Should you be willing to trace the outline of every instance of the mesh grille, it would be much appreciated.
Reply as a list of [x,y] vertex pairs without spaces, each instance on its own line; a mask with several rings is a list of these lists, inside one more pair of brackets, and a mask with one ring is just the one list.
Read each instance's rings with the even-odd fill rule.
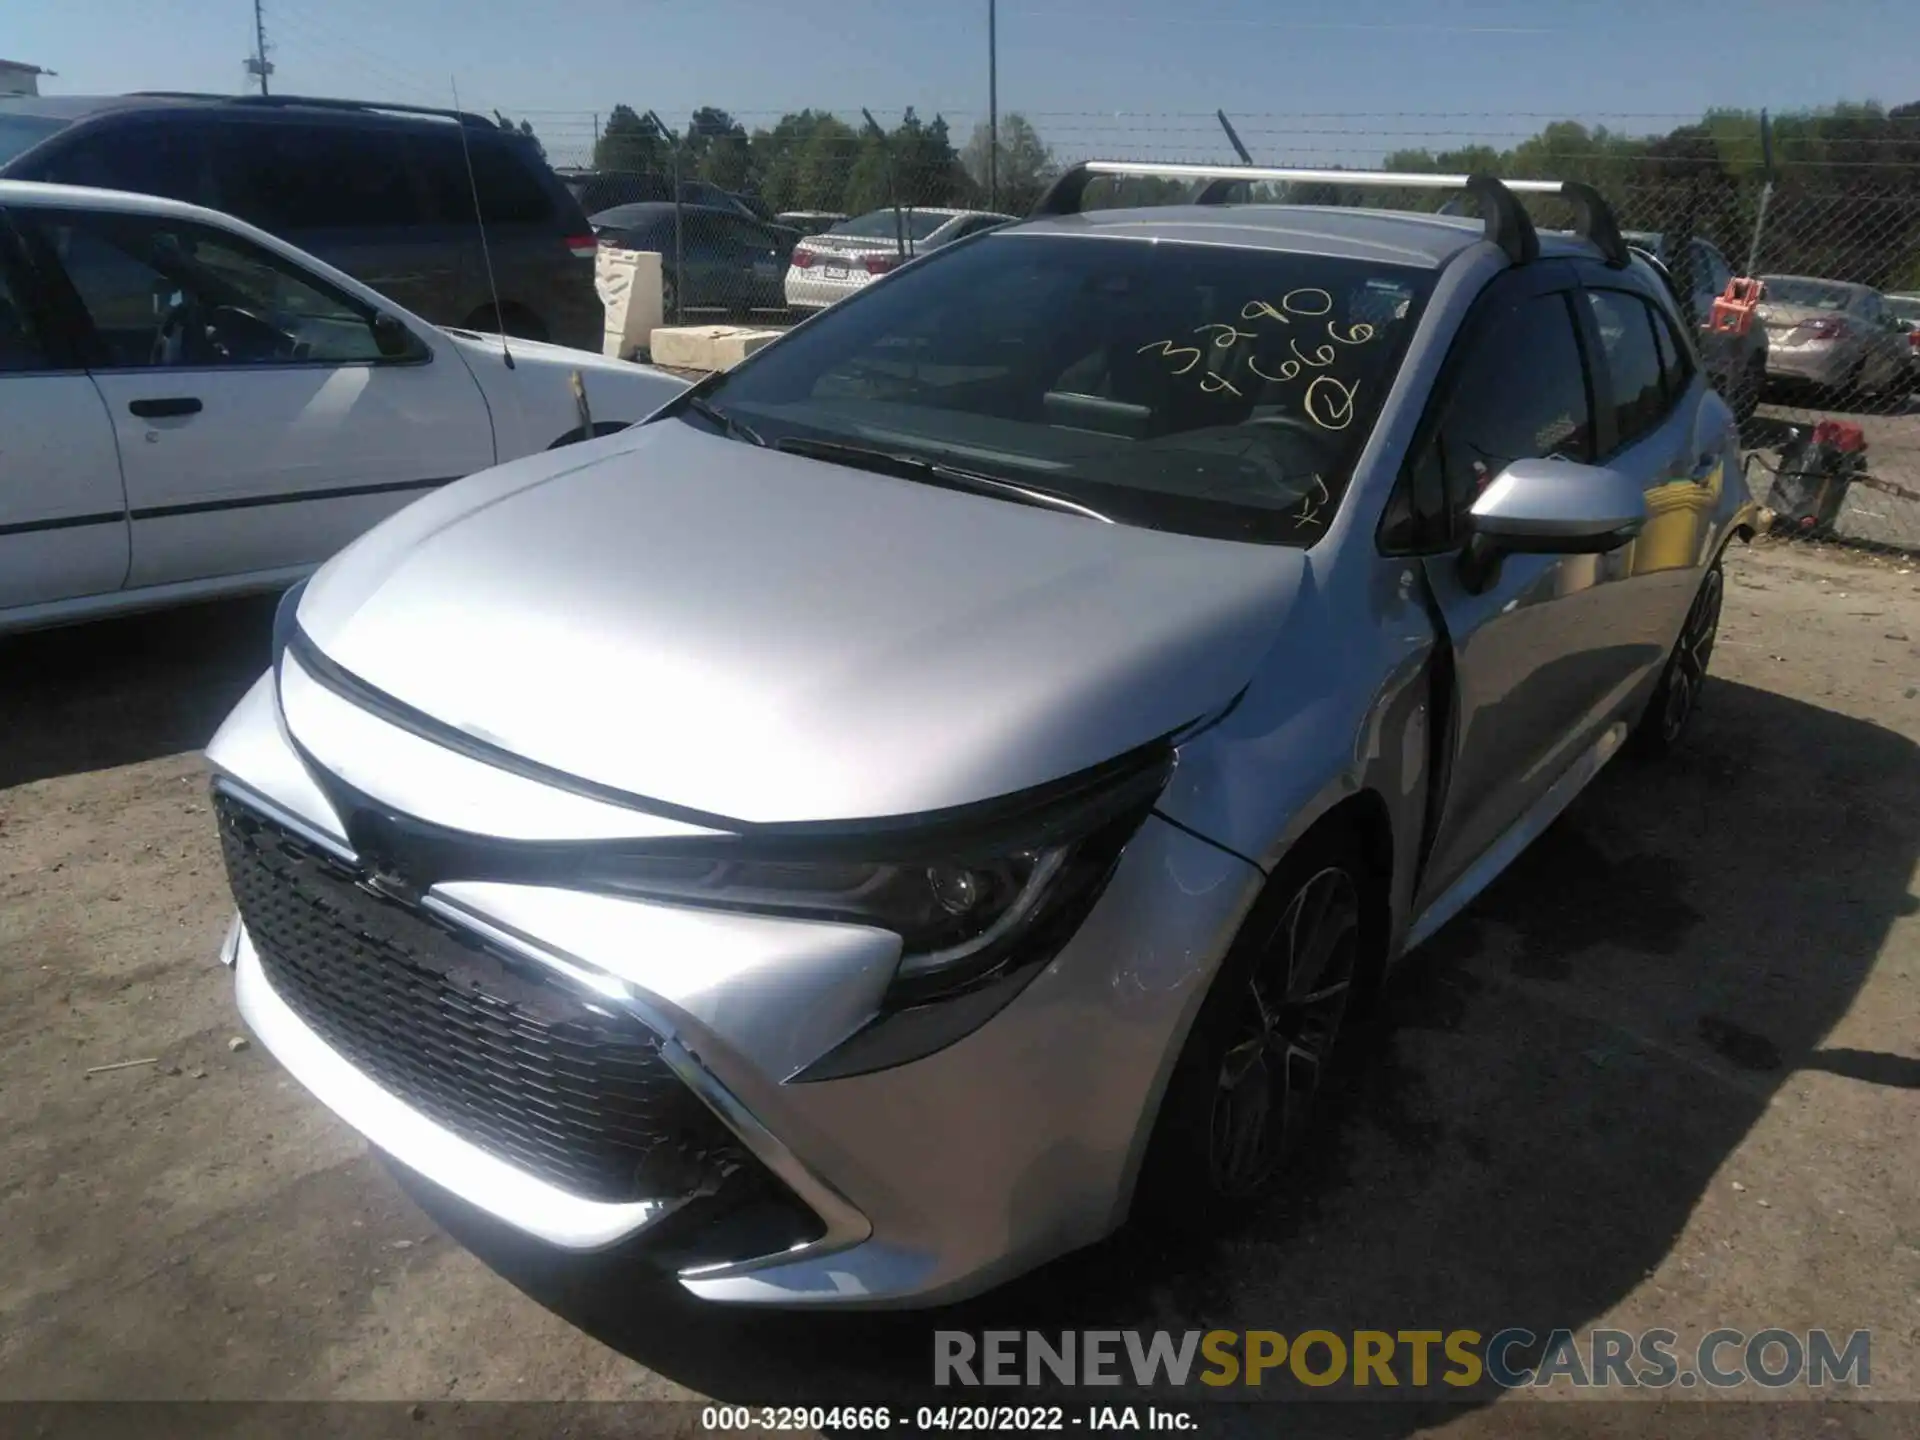
[[465,1139],[572,1194],[606,1203],[750,1190],[789,1196],[660,1058],[658,1037],[636,1021],[600,1008],[592,998],[421,911],[362,889],[348,866],[219,791],[215,798],[226,865],[238,905],[268,980],[282,1000],[335,1050],[390,1093]]

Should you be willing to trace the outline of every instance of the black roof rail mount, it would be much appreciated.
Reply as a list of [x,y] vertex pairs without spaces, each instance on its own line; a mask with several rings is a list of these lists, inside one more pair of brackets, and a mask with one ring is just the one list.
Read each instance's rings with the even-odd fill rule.
[[466,125],[493,130],[500,128],[495,120],[476,113],[462,110],[391,102],[277,94],[267,95],[161,90],[129,91],[132,97],[212,101],[261,108],[293,107],[437,117],[454,120]]
[[1086,187],[1096,178],[1136,176],[1199,181],[1191,203],[1225,204],[1239,185],[1251,182],[1317,183],[1384,189],[1439,189],[1463,191],[1477,199],[1489,240],[1500,246],[1514,265],[1538,259],[1539,245],[1535,226],[1518,198],[1519,193],[1551,193],[1567,199],[1574,208],[1576,233],[1598,246],[1610,265],[1625,267],[1631,258],[1609,205],[1594,187],[1585,183],[1527,180],[1505,181],[1489,174],[1443,175],[1316,168],[1282,168],[1149,162],[1085,161],[1065,169],[1035,205],[1031,217],[1079,214]]

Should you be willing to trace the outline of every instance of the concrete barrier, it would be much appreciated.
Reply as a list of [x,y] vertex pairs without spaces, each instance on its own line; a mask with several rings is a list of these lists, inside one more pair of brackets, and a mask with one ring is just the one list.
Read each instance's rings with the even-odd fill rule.
[[603,353],[613,358],[632,358],[637,350],[645,348],[653,331],[664,323],[661,257],[658,253],[601,247],[596,258],[596,287],[604,306],[605,322]]
[[652,364],[677,369],[711,371],[728,369],[781,335],[783,330],[723,325],[659,327],[651,332],[649,352]]

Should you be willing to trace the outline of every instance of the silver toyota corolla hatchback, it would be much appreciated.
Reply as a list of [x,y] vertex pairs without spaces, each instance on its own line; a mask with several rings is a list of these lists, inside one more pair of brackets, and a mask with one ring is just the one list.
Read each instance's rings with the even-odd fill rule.
[[[246,1022],[294,1076],[386,1153],[470,1203],[557,1248],[641,1250],[712,1301],[783,1304],[925,1304],[978,1290],[1109,1233],[1132,1213],[1215,1225],[1259,1199],[1285,1170],[1356,997],[1496,876],[1628,740],[1656,752],[1678,739],[1698,696],[1720,613],[1722,547],[1751,523],[1731,413],[1704,381],[1686,322],[1660,272],[1628,251],[1598,197],[1572,186],[1577,232],[1537,232],[1509,189],[1474,180],[1485,218],[1226,203],[1223,186],[1299,173],[1094,164],[1069,171],[1032,219],[917,260],[620,434],[486,471],[417,502],[342,552],[280,607],[273,663],[211,743],[219,823],[239,912],[225,948]],[[1083,211],[1081,191],[1132,171],[1199,180],[1194,204]]]

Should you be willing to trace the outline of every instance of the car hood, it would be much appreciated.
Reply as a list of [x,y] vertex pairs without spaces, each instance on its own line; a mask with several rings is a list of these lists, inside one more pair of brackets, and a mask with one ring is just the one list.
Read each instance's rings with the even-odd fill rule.
[[574,776],[680,807],[754,824],[917,815],[1009,794],[1091,767],[1225,706],[1245,684],[1310,572],[1304,551],[1170,535],[933,487],[750,446],[671,419],[482,473],[422,500],[357,541],[316,574],[297,608],[301,630],[338,667],[448,726]]

